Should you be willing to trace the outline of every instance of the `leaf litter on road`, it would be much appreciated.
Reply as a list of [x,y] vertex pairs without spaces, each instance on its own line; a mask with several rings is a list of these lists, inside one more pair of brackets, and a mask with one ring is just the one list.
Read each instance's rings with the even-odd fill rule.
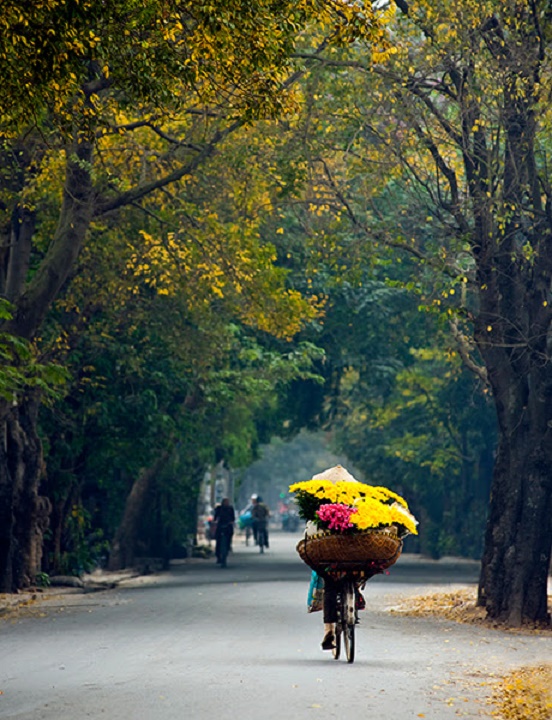
[[[519,668],[505,676],[481,684],[491,684],[493,689],[490,701],[494,708],[492,715],[499,720],[552,720],[552,664],[533,666],[527,666]],[[477,606],[477,594],[475,588],[467,588],[444,593],[439,593],[401,598],[397,604],[387,610],[391,613],[427,618],[438,618],[516,633],[540,635],[552,635],[552,625],[525,625],[520,628],[509,628],[486,618],[485,609]],[[548,601],[552,607],[552,595]]]

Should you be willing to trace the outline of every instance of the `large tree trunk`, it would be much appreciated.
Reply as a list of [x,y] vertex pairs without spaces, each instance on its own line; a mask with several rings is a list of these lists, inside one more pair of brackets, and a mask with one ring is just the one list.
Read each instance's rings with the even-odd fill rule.
[[[550,564],[552,537],[552,212],[552,192],[545,150],[549,146],[547,85],[550,12],[547,1],[478,4],[469,7],[453,38],[442,35],[442,8],[436,0],[429,3],[427,13],[421,13],[406,0],[395,2],[419,33],[420,55],[412,45],[404,62],[398,57],[395,92],[405,94],[397,129],[389,144],[400,144],[405,129],[418,140],[435,168],[432,177],[414,167],[410,143],[404,143],[402,157],[417,183],[437,206],[437,213],[454,220],[458,242],[443,251],[463,261],[452,270],[466,282],[471,279],[478,300],[461,308],[474,324],[474,336],[485,365],[496,408],[499,435],[479,589],[479,601],[486,606],[489,616],[515,626],[525,621],[547,621],[547,575]],[[466,240],[469,244],[476,273],[462,258]],[[459,173],[455,153],[464,161]],[[440,227],[449,235],[448,221]]]
[[2,438],[0,445],[0,591],[11,592],[34,583],[37,575],[41,568],[43,534],[48,525],[50,506],[49,500],[38,493],[43,469],[42,447],[36,430],[39,399],[35,397],[11,409],[1,422]]
[[[475,338],[485,361],[496,407],[499,431],[499,438],[479,588],[479,602],[485,605],[490,617],[517,627],[526,621],[549,622],[547,606],[547,582],[552,550],[552,318],[549,301],[552,275],[552,229],[542,214],[530,231],[521,232],[520,227],[530,227],[522,215],[522,199],[532,184],[530,171],[534,164],[534,129],[530,103],[512,102],[512,120],[507,142],[504,178],[505,198],[515,210],[501,235],[490,240],[480,235],[481,252],[477,255],[478,283],[481,288],[479,314],[475,324]],[[536,251],[534,263],[523,256],[522,243],[530,244]],[[481,229],[490,227],[489,216],[479,215]],[[539,208],[539,199],[535,198],[535,208]]]
[[489,616],[512,626],[519,626],[525,621],[546,622],[550,620],[547,608],[547,586],[552,538],[552,502],[550,461],[545,465],[549,451],[541,446],[544,438],[539,438],[525,426],[510,435],[504,433],[500,440],[494,477],[479,589],[479,603],[485,605]]
[[[510,280],[509,290],[499,282],[487,285],[491,302],[484,300],[476,328],[476,337],[487,367],[497,412],[499,435],[479,589],[479,602],[485,606],[490,617],[517,627],[525,621],[538,622],[549,621],[547,606],[547,582],[552,550],[552,366],[550,360],[550,316],[546,299],[549,291],[540,287],[530,272],[527,276],[512,264],[508,272],[494,273]],[[504,255],[510,255],[509,249],[504,246]]]

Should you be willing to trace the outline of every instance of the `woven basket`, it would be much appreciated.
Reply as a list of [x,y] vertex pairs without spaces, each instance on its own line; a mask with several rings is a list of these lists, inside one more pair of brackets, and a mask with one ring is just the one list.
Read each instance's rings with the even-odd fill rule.
[[402,541],[392,529],[383,529],[364,532],[352,535],[341,535],[330,533],[321,533],[311,536],[306,536],[298,542],[296,549],[302,560],[313,569],[317,571],[323,571],[329,568],[336,569],[342,567],[351,570],[369,568],[378,572],[384,570],[394,564],[402,552]]

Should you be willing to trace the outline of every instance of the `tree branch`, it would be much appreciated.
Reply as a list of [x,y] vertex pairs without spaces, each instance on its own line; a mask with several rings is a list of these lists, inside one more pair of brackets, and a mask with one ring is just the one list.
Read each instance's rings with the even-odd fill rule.
[[[196,148],[197,154],[194,158],[183,166],[164,176],[153,181],[139,185],[112,198],[97,198],[93,215],[96,218],[102,217],[109,213],[128,205],[133,204],[150,194],[180,180],[187,175],[191,174],[204,162],[214,154],[218,146],[227,138],[236,131],[247,124],[247,119],[239,118],[223,129],[216,132],[210,142],[200,148]],[[294,84],[305,74],[306,70],[297,70],[288,77],[281,85],[284,91]],[[323,41],[318,47],[317,52],[322,52],[327,45],[327,41]]]
[[74,145],[67,150],[67,163],[62,205],[56,230],[51,244],[43,261],[19,300],[16,315],[8,324],[8,330],[24,338],[31,339],[39,328],[51,303],[57,295],[75,262],[89,227],[92,213],[92,186],[91,175],[93,144],[89,139],[75,140]]
[[474,373],[486,386],[490,386],[486,367],[478,365],[471,357],[473,350],[473,342],[461,332],[455,319],[449,322],[452,335],[456,342],[458,351],[461,358],[466,367]]
[[101,217],[120,208],[136,202],[146,196],[154,192],[180,180],[184,177],[191,174],[205,161],[213,155],[218,145],[230,135],[245,124],[245,120],[239,119],[224,129],[217,131],[209,143],[204,146],[192,160],[170,173],[153,181],[139,185],[110,199],[97,199],[94,213],[95,218]]

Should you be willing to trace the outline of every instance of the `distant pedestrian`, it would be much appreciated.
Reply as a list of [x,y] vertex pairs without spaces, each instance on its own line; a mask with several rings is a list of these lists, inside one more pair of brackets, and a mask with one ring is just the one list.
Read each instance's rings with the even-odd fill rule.
[[255,536],[261,552],[263,552],[265,547],[269,548],[268,533],[268,522],[270,515],[270,511],[267,505],[262,500],[262,496],[257,496],[252,509],[252,515],[253,519]]
[[230,550],[234,530],[235,514],[234,508],[230,503],[229,498],[223,498],[222,503],[215,508],[214,516],[214,520],[216,524],[216,530],[215,537],[216,543],[215,550],[217,563],[225,564],[226,560],[226,552],[223,558],[221,555],[221,542],[223,538],[227,541],[225,550]]
[[245,529],[245,544],[248,545],[251,535],[253,535],[254,542],[256,545],[256,530],[253,519],[252,512],[255,502],[257,498],[257,494],[252,494],[250,500],[250,501],[240,514],[239,521],[240,528]]

